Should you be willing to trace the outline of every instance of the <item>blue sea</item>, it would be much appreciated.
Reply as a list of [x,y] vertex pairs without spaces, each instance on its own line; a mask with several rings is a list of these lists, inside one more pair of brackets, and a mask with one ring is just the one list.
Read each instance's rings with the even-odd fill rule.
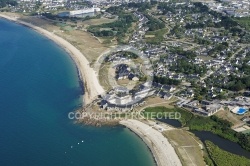
[[6,20],[0,19],[0,166],[67,166],[71,165],[80,166],[151,166],[156,165],[149,150],[145,144],[139,137],[126,128],[121,126],[113,127],[101,127],[99,128],[74,124],[73,121],[68,119],[68,113],[74,110],[81,102],[82,98],[81,94],[82,90],[80,86],[75,65],[67,53],[53,42],[34,31],[26,27],[10,22]]

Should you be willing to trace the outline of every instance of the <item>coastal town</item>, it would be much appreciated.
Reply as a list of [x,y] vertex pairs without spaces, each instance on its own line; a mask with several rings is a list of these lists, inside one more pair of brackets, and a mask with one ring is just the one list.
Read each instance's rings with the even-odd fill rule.
[[[165,148],[169,148],[179,154],[167,152],[156,143],[156,147],[162,151],[162,157],[156,149],[158,158],[155,156],[158,165],[211,165],[216,165],[217,160],[208,149],[205,157],[201,155],[205,147],[213,146],[208,143],[201,143],[188,134],[187,134],[195,143],[195,154],[186,154],[188,150],[180,148],[190,145],[178,146],[182,143],[173,143],[175,138],[171,139],[175,131],[184,135],[187,130],[209,131],[221,137],[237,143],[245,150],[250,151],[250,16],[250,0],[190,1],[176,0],[143,1],[131,0],[127,1],[113,0],[88,1],[80,0],[24,0],[10,1],[6,0],[2,5],[0,11],[1,17],[13,20],[43,33],[54,41],[58,41],[62,47],[67,48],[73,59],[78,59],[76,63],[79,71],[79,77],[83,80],[84,92],[84,105],[78,111],[82,113],[90,112],[127,115],[135,112],[141,114],[150,113],[177,112],[181,114],[179,121],[184,131],[177,129],[172,124],[168,124],[154,118],[139,121],[123,118],[120,123],[130,128],[142,138],[146,127],[153,128],[152,133],[156,131],[155,136],[146,139],[153,139],[155,143],[161,139]],[[80,121],[81,123],[98,125],[102,122],[91,122],[89,118]],[[89,38],[82,44],[79,37],[83,34]],[[165,141],[163,135],[170,139],[172,145]],[[193,157],[199,153],[203,160]],[[148,145],[153,152],[155,147]],[[99,43],[95,48],[92,43]],[[170,155],[173,159],[166,157]],[[46,21],[46,26],[42,23]]]

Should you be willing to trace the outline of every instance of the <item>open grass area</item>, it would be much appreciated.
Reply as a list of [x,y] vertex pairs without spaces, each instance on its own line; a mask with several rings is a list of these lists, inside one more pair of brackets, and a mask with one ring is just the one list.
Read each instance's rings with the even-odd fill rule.
[[245,17],[241,18],[234,18],[235,22],[236,21],[242,26],[248,30],[250,30],[250,17]]
[[166,100],[159,97],[153,96],[152,96],[150,97],[145,98],[145,105],[142,107],[138,107],[134,108],[136,112],[137,111],[142,111],[149,107],[163,106],[167,108],[174,108],[174,106],[170,104],[176,101],[178,99],[174,98],[169,99],[171,100]]
[[205,163],[203,157],[202,144],[196,140],[196,139],[192,133],[190,133],[187,131],[179,129],[172,129],[174,130],[170,130],[164,131],[163,135],[168,138],[168,139],[172,145],[175,149],[176,152],[180,158],[181,162],[182,162],[183,166],[205,166]]
[[106,46],[110,46],[117,45],[117,41],[115,37],[111,36],[112,37],[98,37],[99,41]]
[[70,26],[65,26],[61,28],[62,30],[67,31],[72,31],[74,29]]
[[146,42],[152,44],[160,44],[164,39],[164,35],[169,31],[167,30],[169,29],[166,28],[162,29],[154,31],[148,31],[145,36],[146,38]]
[[242,122],[240,119],[241,118],[236,117],[238,116],[236,115],[231,112],[227,110],[222,110],[218,112],[216,114],[214,114],[220,118],[224,119],[234,124],[233,125],[233,126],[237,126],[243,123]]
[[83,31],[78,30],[74,30],[67,33],[61,32],[59,31],[57,34],[67,40],[79,49],[90,62],[92,62],[96,60],[107,48],[102,44],[95,38],[88,33]]
[[[197,56],[197,57],[202,59],[202,60],[206,62],[206,61],[213,60],[213,58],[209,56]],[[195,48],[194,49],[195,51]]]
[[110,84],[108,75],[109,71],[109,65],[103,65],[100,67],[99,74],[99,81],[102,87],[106,90],[108,90],[112,89],[112,86]]
[[117,19],[102,18],[98,18],[100,19],[92,19],[84,21],[81,23],[88,26],[93,25],[100,25],[106,23],[110,23],[116,21]]
[[130,37],[132,37],[133,32],[134,32],[137,27],[136,28],[137,24],[136,22],[133,22],[132,25],[128,30],[128,33],[127,31],[125,38],[124,36],[124,41],[125,43],[129,41]]
[[145,35],[145,38],[154,38],[156,36],[154,35]]
[[145,99],[146,103],[146,104],[148,107],[159,106],[163,106],[167,108],[174,108],[173,104],[172,106],[171,103],[176,101],[175,98],[171,98],[170,100],[166,100],[162,98],[155,96],[151,96],[153,97],[149,97]]

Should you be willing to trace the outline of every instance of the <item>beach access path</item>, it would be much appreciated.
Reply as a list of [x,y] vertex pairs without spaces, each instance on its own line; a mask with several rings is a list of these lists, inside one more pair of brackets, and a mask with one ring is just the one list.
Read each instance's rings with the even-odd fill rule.
[[105,92],[101,85],[99,83],[98,77],[98,73],[91,67],[89,62],[83,54],[75,47],[70,43],[64,39],[60,37],[55,34],[44,29],[29,23],[19,20],[18,17],[14,17],[3,15],[5,14],[0,14],[0,17],[4,18],[11,21],[24,25],[33,29],[39,33],[45,36],[56,43],[63,48],[68,52],[75,63],[78,69],[81,78],[84,83],[84,87],[85,91],[83,100],[85,105],[89,104],[99,95],[104,93]]
[[130,129],[142,138],[142,139],[148,146],[152,152],[156,160],[158,166],[180,166],[182,165],[180,160],[174,149],[166,137],[164,137],[160,131],[155,129],[151,126],[140,121],[131,119],[127,119],[129,120],[124,120],[120,121],[120,123]]

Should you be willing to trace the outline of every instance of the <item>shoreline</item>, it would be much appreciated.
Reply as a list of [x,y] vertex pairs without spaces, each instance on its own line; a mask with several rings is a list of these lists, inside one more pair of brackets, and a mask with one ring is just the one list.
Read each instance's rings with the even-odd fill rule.
[[141,136],[139,136],[139,134],[134,131],[130,128],[120,123],[119,124],[128,129],[139,137],[146,145],[151,154],[152,154],[154,162],[156,165],[157,166],[158,166],[158,163],[155,155],[149,146]]
[[120,121],[120,124],[126,127],[132,131],[140,137],[146,144],[150,150],[156,162],[157,166],[181,166],[182,164],[172,145],[169,142],[167,138],[163,136],[160,132],[154,129],[150,126],[144,123],[137,120],[133,120],[131,119],[129,120],[124,120]]
[[[90,104],[97,96],[104,93],[105,91],[100,84],[98,78],[98,74],[94,69],[90,67],[90,63],[86,58],[77,48],[67,41],[61,37],[57,36],[57,35],[42,28],[26,22],[20,20],[16,17],[12,17],[4,15],[5,14],[0,14],[0,18],[6,19],[8,20],[27,27],[33,30],[46,37],[54,42],[68,53],[75,64],[76,65],[78,77],[80,82],[80,86],[84,86],[84,91],[83,104],[86,105]],[[151,128],[150,126],[139,121],[133,120],[123,120],[119,122],[119,123],[127,128],[139,136],[148,147],[156,162],[157,166],[167,166],[165,165],[174,166],[180,166],[182,165],[179,158],[176,153],[174,149],[167,139],[160,132],[156,130]],[[150,135],[146,132],[151,131]],[[145,130],[145,128],[149,130]]]
[[55,34],[37,26],[20,20],[19,21],[17,17],[12,17],[4,15],[5,14],[0,14],[0,18],[6,19],[13,22],[17,23],[32,29],[33,30],[46,37],[54,42],[62,48],[68,53],[75,64],[77,68],[78,76],[84,87],[84,94],[83,101],[84,105],[88,105],[89,104],[99,95],[105,92],[101,85],[99,83],[98,77],[96,71],[94,71],[94,69],[90,67],[90,63],[89,62],[83,54],[74,46],[70,43],[64,39],[60,37]]

